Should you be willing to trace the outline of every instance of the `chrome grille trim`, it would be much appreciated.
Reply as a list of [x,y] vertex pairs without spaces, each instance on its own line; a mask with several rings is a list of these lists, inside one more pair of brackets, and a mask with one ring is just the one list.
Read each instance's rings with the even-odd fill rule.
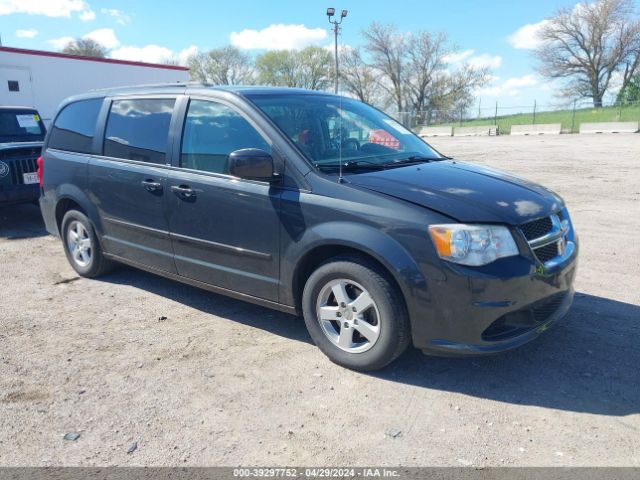
[[546,234],[538,238],[532,239],[528,242],[532,249],[539,248],[554,242],[565,236],[568,232],[569,228],[569,224],[568,220],[560,220],[557,214],[552,214],[550,217],[552,226],[550,231]]
[[[547,268],[551,268],[556,266],[572,255],[575,249],[575,244],[567,239],[567,235],[570,229],[570,223],[564,212],[559,212],[550,215],[551,227],[549,231],[543,235],[536,238],[530,238],[528,239],[522,227],[520,229],[536,259]],[[557,247],[557,255],[550,257],[550,246],[555,243]]]

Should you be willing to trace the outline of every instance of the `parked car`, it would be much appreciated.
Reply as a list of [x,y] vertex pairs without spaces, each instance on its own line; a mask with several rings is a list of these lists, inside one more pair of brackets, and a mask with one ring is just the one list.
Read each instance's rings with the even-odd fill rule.
[[37,110],[27,107],[0,107],[0,205],[16,203],[36,202],[40,194],[39,181],[36,171],[37,167],[37,160],[40,155],[46,131],[43,123]]
[[352,369],[369,370],[382,368],[400,355],[410,343],[428,353],[451,355],[493,353],[517,347],[539,335],[567,312],[572,302],[579,243],[563,200],[548,189],[508,174],[445,157],[396,121],[364,103],[323,93],[278,88],[185,86],[168,85],[103,91],[72,98],[62,104],[46,141],[42,165],[42,211],[48,231],[60,235],[68,261],[81,276],[98,277],[117,261],[195,286],[293,314],[302,314],[313,341],[332,361]]

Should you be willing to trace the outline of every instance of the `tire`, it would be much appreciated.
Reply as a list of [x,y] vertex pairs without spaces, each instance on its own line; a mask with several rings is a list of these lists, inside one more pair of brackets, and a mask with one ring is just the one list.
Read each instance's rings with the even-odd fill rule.
[[[302,305],[305,324],[316,345],[334,363],[357,371],[373,371],[385,367],[404,352],[410,342],[410,325],[402,294],[390,280],[388,274],[363,258],[352,255],[337,257],[323,264],[308,278],[303,293]],[[346,301],[340,302],[339,297]],[[368,299],[364,294],[369,293]]]
[[98,277],[110,271],[113,267],[113,262],[104,257],[100,243],[97,238],[95,231],[90,221],[85,214],[77,210],[68,210],[64,216],[62,221],[61,228],[63,247],[68,260],[71,265],[78,274],[83,277],[92,278]]

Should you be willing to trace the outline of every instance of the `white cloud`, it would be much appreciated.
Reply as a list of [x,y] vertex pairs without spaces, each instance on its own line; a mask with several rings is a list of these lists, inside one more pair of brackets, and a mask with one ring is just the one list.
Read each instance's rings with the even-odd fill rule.
[[474,51],[473,49],[468,49],[470,50],[465,50],[460,52],[452,53],[443,57],[443,61],[448,64],[458,64],[462,63],[466,60],[473,55]]
[[112,51],[110,56],[116,59],[154,63],[158,63],[174,57],[174,52],[168,48],[153,44],[150,44],[142,47],[130,46],[123,46]]
[[74,13],[84,16],[91,15],[91,11],[87,3],[83,0],[0,0],[0,15],[8,15],[18,13],[33,15],[42,15],[50,17],[69,17]]
[[90,39],[95,41],[99,43],[108,49],[112,49],[118,47],[120,44],[116,37],[114,30],[109,28],[105,28],[101,29],[95,30],[83,36],[84,39]]
[[58,49],[63,49],[68,43],[72,42],[76,39],[75,38],[68,36],[64,36],[66,37],[62,37],[48,40],[47,42],[55,48]]
[[15,32],[17,38],[33,38],[37,36],[38,34],[38,30],[34,29],[20,29]]
[[475,56],[471,57],[466,61],[472,66],[478,68],[489,67],[487,68],[495,69],[499,68],[502,64],[502,56],[493,56],[485,53]]
[[95,19],[96,15],[94,11],[90,9],[83,11],[79,16],[80,20],[87,22],[87,21],[91,21]]
[[179,52],[177,56],[179,61],[180,65],[186,65],[189,58],[190,57],[198,53],[198,47],[194,45],[192,45],[187,48]]
[[116,9],[112,9],[102,8],[100,11],[102,14],[110,16],[114,18],[116,22],[122,25],[125,25],[131,22],[131,17],[120,10]]
[[480,89],[475,93],[479,96],[494,97],[506,97],[504,96],[514,97],[520,95],[522,89],[537,87],[541,85],[540,78],[533,74],[529,74],[519,77],[512,77],[500,82],[500,77],[492,77],[488,86]]
[[515,49],[536,49],[542,42],[539,36],[542,29],[548,22],[548,20],[544,20],[533,24],[526,24],[508,37],[508,41]]
[[265,49],[270,50],[301,49],[309,45],[321,43],[327,36],[327,31],[322,28],[309,29],[302,24],[273,24],[261,30],[246,29],[239,32],[232,32],[230,36],[231,44],[242,49]]
[[478,55],[474,55],[475,51],[473,49],[470,49],[459,52],[452,53],[443,57],[443,61],[448,64],[454,66],[461,66],[464,64],[468,64],[476,68],[488,67],[492,69],[499,68],[502,64],[502,57],[483,53]]
[[[83,39],[91,39],[108,49],[112,49],[118,47],[120,43],[117,38],[113,29],[105,28],[103,29],[97,29],[82,36]],[[64,48],[68,43],[74,41],[74,37],[67,36],[48,40],[47,42],[55,48],[60,49]]]
[[503,87],[506,89],[518,88],[535,86],[540,83],[540,79],[533,74],[528,74],[520,77],[512,77],[508,79],[503,83]]
[[180,65],[186,65],[188,58],[198,52],[198,46],[192,45],[186,48],[177,53],[168,48],[154,44],[150,44],[141,47],[124,45],[110,52],[110,57],[115,59],[153,63],[162,63],[172,59],[177,59]]

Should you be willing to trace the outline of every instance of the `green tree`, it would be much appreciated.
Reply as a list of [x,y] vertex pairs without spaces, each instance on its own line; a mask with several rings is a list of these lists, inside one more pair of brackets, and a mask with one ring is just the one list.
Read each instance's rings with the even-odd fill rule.
[[78,38],[69,42],[62,50],[62,52],[67,54],[91,57],[103,58],[107,57],[108,49],[94,40],[87,38]]
[[253,83],[253,63],[251,57],[244,53],[234,46],[225,46],[191,56],[188,60],[188,65],[190,69],[190,76],[192,80],[220,85],[236,85]]
[[259,83],[269,85],[318,90],[326,89],[331,81],[331,53],[323,48],[311,46],[299,51],[291,50],[269,51],[259,56],[256,60],[256,70]]
[[622,88],[617,97],[616,103],[619,105],[625,105],[640,102],[640,73],[631,78],[626,86],[627,87]]

